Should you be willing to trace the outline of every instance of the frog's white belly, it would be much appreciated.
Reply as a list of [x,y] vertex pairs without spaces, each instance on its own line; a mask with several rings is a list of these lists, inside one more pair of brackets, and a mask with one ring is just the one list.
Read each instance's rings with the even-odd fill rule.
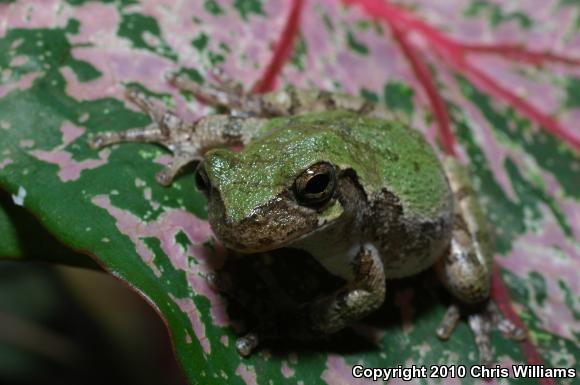
[[[348,281],[352,281],[355,278],[353,270],[353,262],[360,250],[362,245],[358,243],[347,245],[340,245],[338,248],[325,246],[319,253],[308,250],[321,265],[329,272]],[[369,245],[373,248],[375,246]]]
[[[368,240],[368,236],[363,235],[362,226],[355,221],[350,223],[345,221],[320,229],[287,246],[304,250],[314,257],[327,271],[348,281],[354,280],[354,260],[359,252],[363,247],[377,255],[383,264],[386,279],[409,277],[431,267],[444,252],[449,245],[450,231],[446,221],[441,221],[441,225],[432,227],[432,232],[425,234],[414,230],[413,226],[409,226],[409,230],[399,234],[387,234],[379,239]],[[400,235],[398,239],[393,239],[392,235]]]
[[386,279],[402,278],[417,274],[433,265],[440,256],[442,251],[438,248],[433,248],[414,255],[400,256],[391,256],[384,252],[382,252],[371,242],[361,242],[344,239],[343,241],[335,242],[326,242],[326,239],[316,237],[315,239],[310,238],[297,243],[292,246],[308,252],[328,271],[334,275],[342,278],[347,281],[351,281],[355,278],[353,269],[354,263],[354,259],[363,247],[378,256],[383,264]]
[[433,265],[440,256],[435,253],[431,253],[422,258],[416,258],[408,257],[404,259],[395,259],[385,258],[372,243],[367,242],[363,244],[359,243],[350,244],[350,247],[335,247],[321,245],[321,249],[313,252],[311,249],[307,250],[326,270],[335,275],[349,281],[355,279],[353,271],[354,260],[362,247],[377,255],[383,263],[385,278],[390,279],[401,278],[411,276],[417,274]]
[[415,275],[431,267],[438,259],[441,255],[441,251],[437,249],[429,249],[415,255],[396,255],[382,254],[382,259],[386,278],[394,279],[408,277]]
[[348,281],[354,280],[353,265],[353,261],[363,245],[357,237],[347,236],[356,233],[356,229],[348,229],[341,224],[321,229],[310,235],[291,244],[288,246],[304,250],[312,256],[329,272]]

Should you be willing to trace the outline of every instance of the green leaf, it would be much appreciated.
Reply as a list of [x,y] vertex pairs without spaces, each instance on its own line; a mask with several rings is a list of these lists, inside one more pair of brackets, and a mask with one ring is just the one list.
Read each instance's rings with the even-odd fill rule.
[[238,11],[244,20],[246,20],[250,14],[264,15],[263,6],[261,0],[234,0],[234,6]]
[[2,194],[0,202],[0,232],[1,236],[0,241],[0,256],[7,258],[20,258],[23,254],[22,246],[18,239],[18,231],[13,222],[13,220],[7,210],[12,205],[8,202],[6,194]]
[[413,98],[414,92],[412,88],[407,85],[403,83],[397,82],[390,82],[385,85],[384,90],[384,97],[386,105],[390,108],[394,110],[399,110],[407,114],[412,115],[414,107]]
[[501,6],[485,0],[477,0],[470,3],[469,7],[465,11],[465,15],[469,17],[479,16],[480,13],[487,13],[491,24],[495,28],[506,22],[516,21],[522,28],[529,29],[533,23],[529,16],[525,13],[518,11],[508,12],[503,10]]
[[32,215],[23,208],[14,204],[13,200],[19,201],[18,195],[12,197],[0,190],[0,258],[6,259],[40,261],[97,269],[101,269],[92,259],[83,254],[77,253],[61,244],[44,229]]
[[570,108],[576,108],[580,107],[580,78],[572,77],[568,79],[566,87],[566,95],[567,93],[566,102],[566,106]]
[[206,10],[210,13],[214,15],[218,15],[224,12],[216,0],[205,0],[204,5]]
[[355,52],[361,55],[367,55],[369,51],[368,47],[357,39],[352,31],[348,31],[347,34],[347,39],[349,47]]

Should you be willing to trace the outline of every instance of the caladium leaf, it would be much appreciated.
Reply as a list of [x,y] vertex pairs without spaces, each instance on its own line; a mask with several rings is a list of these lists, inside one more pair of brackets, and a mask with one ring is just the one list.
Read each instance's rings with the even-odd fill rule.
[[0,211],[0,232],[1,236],[0,247],[0,254],[5,258],[20,258],[23,254],[23,248],[18,238],[18,230],[13,218],[9,210],[13,205],[7,200],[7,194],[2,194],[3,199],[0,201],[2,205]]
[[[89,133],[145,126],[150,120],[123,99],[125,87],[137,87],[190,120],[213,111],[206,106],[173,90],[164,80],[164,72],[179,69],[201,83],[210,67],[218,65],[249,88],[260,76],[282,31],[291,3],[270,1],[131,1],[48,0],[35,2],[18,1],[0,4],[0,175],[0,184],[64,244],[93,256],[113,274],[131,284],[155,306],[168,324],[178,359],[190,383],[268,384],[289,382],[315,384],[352,383],[351,366],[359,362],[368,367],[479,363],[472,337],[464,323],[445,344],[436,339],[434,331],[445,310],[442,292],[434,289],[428,273],[417,278],[389,284],[388,302],[378,313],[328,342],[266,347],[248,359],[240,359],[234,348],[233,315],[226,310],[226,301],[209,287],[202,275],[223,263],[223,252],[216,248],[206,220],[206,202],[194,187],[192,175],[187,173],[167,189],[156,184],[154,177],[168,159],[168,153],[152,145],[130,144],[94,151],[85,144]],[[530,111],[502,100],[496,88],[472,75],[477,68],[545,113],[554,114],[570,136],[580,113],[576,86],[580,73],[575,67],[536,68],[514,63],[514,54],[477,55],[468,68],[430,54],[429,41],[419,34],[409,43],[421,47],[459,142],[459,156],[468,165],[491,220],[498,230],[498,259],[514,303],[547,365],[578,368],[580,319],[578,296],[579,249],[578,152],[537,126]],[[433,112],[431,99],[387,25],[373,21],[359,7],[344,8],[339,1],[318,1],[306,3],[294,49],[278,82],[352,93],[389,105],[436,145],[435,125],[442,117]],[[580,56],[577,13],[572,2],[557,1],[500,3],[484,1],[438,3],[418,0],[406,3],[421,19],[467,43],[493,42],[528,46],[539,52],[555,47],[567,55]],[[291,263],[281,257],[270,269],[282,271],[281,287],[298,286],[310,261]],[[526,361],[519,344],[492,335],[498,361],[503,366]],[[479,383],[484,380],[468,376],[464,379],[449,379],[450,383]],[[252,266],[241,266],[238,272],[252,277]],[[297,292],[297,296],[315,290],[311,287]]]
[[0,258],[5,259],[39,261],[98,269],[101,269],[96,262],[86,255],[75,252],[59,242],[44,229],[33,216],[23,208],[13,202],[19,203],[22,197],[17,195],[11,197],[4,192],[0,190]]

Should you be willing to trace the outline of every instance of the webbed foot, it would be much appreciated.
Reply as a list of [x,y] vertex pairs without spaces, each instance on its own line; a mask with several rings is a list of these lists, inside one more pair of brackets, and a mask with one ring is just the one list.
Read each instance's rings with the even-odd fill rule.
[[438,337],[443,340],[447,340],[451,335],[463,313],[466,315],[469,327],[474,335],[481,363],[485,365],[490,365],[493,361],[493,352],[490,337],[491,330],[496,329],[502,332],[506,338],[513,340],[520,341],[526,338],[525,331],[517,327],[503,316],[494,302],[489,300],[483,305],[483,309],[474,310],[470,309],[463,309],[453,303],[448,309],[436,331]]
[[250,332],[238,338],[235,343],[236,349],[240,356],[245,357],[249,357],[258,345],[259,341],[258,334],[255,332]]
[[171,184],[180,170],[189,163],[203,160],[206,152],[217,147],[246,144],[267,120],[256,118],[245,118],[227,115],[215,115],[203,117],[193,123],[185,122],[172,112],[166,109],[159,103],[147,97],[142,93],[133,89],[129,89],[126,94],[127,99],[136,105],[151,118],[152,123],[146,127],[130,129],[125,131],[111,131],[90,135],[88,142],[89,146],[94,149],[122,142],[156,143],[170,150],[174,155],[170,164],[157,174],[156,181],[162,185],[167,186]]
[[244,117],[255,116],[261,116],[264,114],[260,96],[245,91],[242,85],[226,75],[221,68],[215,68],[210,74],[214,81],[206,85],[202,85],[186,77],[175,72],[169,73],[166,76],[167,81],[179,89],[191,93],[198,98],[207,103],[216,106],[221,106],[227,108],[232,116]]
[[[311,331],[307,310],[309,305],[295,303],[278,285],[278,281],[273,281],[269,271],[258,264],[257,268],[256,287],[247,287],[228,271],[223,270],[206,273],[204,276],[212,290],[218,292],[228,299],[228,308],[231,304],[233,313],[241,311],[243,319],[239,319],[238,327],[236,331],[238,335],[235,344],[236,349],[241,357],[250,357],[262,344],[279,340],[290,340],[301,341],[310,340],[318,336]],[[259,287],[266,290],[262,291],[253,291]]]
[[173,113],[154,101],[146,97],[146,95],[134,89],[128,89],[125,97],[149,116],[153,123],[145,127],[131,129],[124,131],[111,131],[90,135],[88,142],[89,146],[95,150],[110,145],[125,142],[157,143],[171,150],[174,154],[172,162],[156,175],[156,180],[162,185],[167,186],[171,184],[179,170],[189,163],[201,158],[194,148],[189,149],[187,145],[190,141],[191,134],[194,130],[194,125],[183,121]]
[[[251,302],[252,298],[242,290],[235,288],[228,274],[221,272],[211,272],[204,275],[205,278],[212,290],[220,293],[240,304],[243,306],[251,306]],[[243,357],[249,357],[259,345],[259,341],[258,332],[254,330],[236,338],[235,346],[239,355]]]

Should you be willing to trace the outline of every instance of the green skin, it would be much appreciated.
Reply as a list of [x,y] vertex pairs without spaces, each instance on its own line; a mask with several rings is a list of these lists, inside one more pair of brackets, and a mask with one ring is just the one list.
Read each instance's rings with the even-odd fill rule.
[[[290,246],[306,249],[330,271],[348,280],[353,280],[352,263],[359,249],[366,243],[379,250],[387,279],[415,274],[431,266],[449,244],[452,219],[452,196],[442,166],[431,148],[420,135],[398,122],[366,117],[347,111],[331,111],[272,119],[252,137],[252,141],[238,154],[225,149],[217,149],[207,152],[201,166],[207,175],[214,194],[209,194],[210,222],[219,239],[231,248],[246,253],[259,252]],[[322,207],[306,208],[296,201],[293,190],[294,180],[311,166],[323,162],[335,166],[338,180],[348,179],[350,189],[339,186],[334,197]],[[321,234],[327,235],[323,254],[306,243],[319,244]],[[379,223],[397,209],[402,213],[391,219],[398,223]],[[339,224],[350,229],[345,238],[336,228]],[[268,224],[254,225],[258,216],[267,220]],[[404,243],[407,247],[395,246],[390,240],[397,237],[397,244]],[[423,234],[412,230],[422,226]],[[329,245],[341,245],[333,248],[329,256]],[[385,203],[387,193],[391,201]],[[426,241],[427,231],[431,241]]]
[[[373,311],[385,301],[387,279],[414,275],[433,266],[444,285],[464,308],[452,304],[437,333],[441,339],[448,338],[466,307],[469,324],[474,333],[482,362],[489,363],[493,357],[488,331],[495,325],[513,338],[522,338],[522,333],[500,316],[495,306],[488,301],[493,250],[489,229],[465,170],[458,162],[450,158],[441,163],[430,146],[419,133],[410,129],[389,111],[377,105],[346,95],[291,89],[260,95],[245,94],[236,83],[226,78],[216,86],[204,87],[174,75],[171,82],[211,103],[229,108],[232,114],[205,117],[194,123],[186,123],[135,91],[129,91],[128,97],[152,117],[153,125],[124,132],[107,132],[92,136],[91,145],[96,148],[123,141],[154,142],[169,148],[175,155],[173,162],[157,176],[159,182],[168,186],[183,165],[198,160],[198,186],[207,195],[209,221],[218,239],[227,247],[242,253],[257,253],[282,248],[304,249],[330,272],[346,280],[344,287],[333,293],[322,294],[307,305],[308,329],[305,334],[334,333]],[[241,355],[248,356],[258,343],[259,329],[238,339],[236,346]],[[241,151],[233,152],[223,147],[245,145]],[[219,286],[217,276],[211,275],[209,281]]]
[[367,194],[375,194],[386,187],[401,200],[412,214],[428,217],[438,212],[448,198],[449,190],[441,165],[431,148],[418,133],[397,122],[377,119],[363,118],[351,112],[333,111],[293,117],[274,118],[257,133],[252,141],[239,154],[222,149],[211,150],[206,154],[204,163],[212,184],[219,190],[228,212],[228,220],[237,221],[250,215],[255,208],[263,205],[275,198],[294,181],[297,176],[311,165],[321,161],[329,162],[343,169],[351,169],[356,172],[359,182]]

